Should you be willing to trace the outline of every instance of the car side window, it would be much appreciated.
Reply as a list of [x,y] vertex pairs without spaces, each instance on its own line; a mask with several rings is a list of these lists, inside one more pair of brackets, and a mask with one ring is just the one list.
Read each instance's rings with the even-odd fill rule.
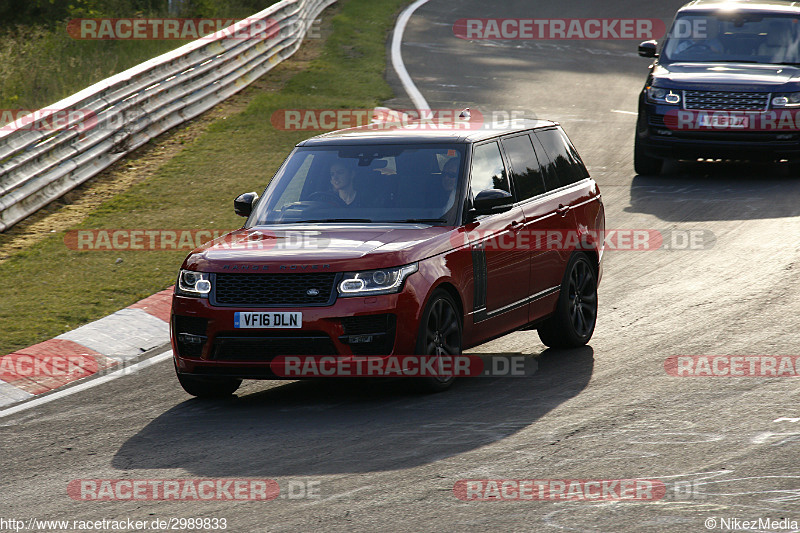
[[315,182],[320,180],[315,178],[315,173],[313,169],[316,165],[318,157],[311,153],[304,155],[300,154],[295,158],[292,159],[282,172],[292,177],[281,182],[285,184],[282,191],[275,195],[275,199],[271,203],[270,212],[274,214],[280,212],[284,206],[297,202],[303,199],[316,189]]
[[471,182],[471,191],[473,199],[479,193],[484,190],[491,189],[499,189],[511,193],[508,177],[498,143],[496,142],[482,144],[474,147],[472,159]]
[[524,135],[503,139],[502,143],[511,165],[511,175],[519,202],[525,200],[545,192],[545,184],[536,153],[529,135]]
[[545,179],[549,190],[574,183],[588,176],[582,162],[569,141],[557,128],[535,132],[536,137],[541,143],[549,159],[547,166]]

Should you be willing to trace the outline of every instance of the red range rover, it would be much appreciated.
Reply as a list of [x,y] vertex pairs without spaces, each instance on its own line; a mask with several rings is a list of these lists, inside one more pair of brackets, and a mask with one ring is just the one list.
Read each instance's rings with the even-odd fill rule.
[[[507,127],[469,131],[449,129],[424,131],[408,126],[382,130],[367,126],[323,134],[300,143],[282,165],[260,198],[256,193],[244,193],[233,202],[237,213],[248,218],[242,228],[193,250],[181,267],[172,303],[171,336],[177,376],[185,391],[201,397],[233,394],[243,379],[276,379],[270,363],[277,356],[335,356],[452,355],[514,330],[535,329],[545,346],[574,348],[590,341],[597,316],[597,287],[602,274],[604,211],[600,192],[562,128],[554,122],[527,121]],[[453,382],[452,376],[413,378],[427,390],[444,390]]]

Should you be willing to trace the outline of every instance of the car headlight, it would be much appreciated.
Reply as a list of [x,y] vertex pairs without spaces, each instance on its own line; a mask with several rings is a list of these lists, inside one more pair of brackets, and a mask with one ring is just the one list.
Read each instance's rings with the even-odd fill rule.
[[652,103],[675,105],[679,104],[681,100],[680,94],[672,89],[648,86],[646,89],[647,100]]
[[400,291],[406,278],[413,273],[418,271],[418,263],[413,263],[405,266],[360,272],[351,272],[345,273],[338,286],[339,297],[363,296],[396,293]]
[[211,274],[187,270],[181,270],[179,275],[178,282],[176,286],[176,292],[178,295],[204,298],[207,298],[211,290]]
[[800,92],[793,92],[791,93],[778,93],[773,95],[772,102],[773,107],[779,108],[792,107],[800,107]]

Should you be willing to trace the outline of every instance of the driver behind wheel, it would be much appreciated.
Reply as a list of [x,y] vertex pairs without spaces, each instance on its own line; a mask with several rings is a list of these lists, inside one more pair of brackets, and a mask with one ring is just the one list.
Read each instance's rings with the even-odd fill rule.
[[444,218],[448,218],[452,211],[456,208],[457,181],[459,172],[459,157],[453,157],[446,162],[442,170],[440,185],[436,190],[434,197],[437,205],[444,208]]
[[353,166],[349,162],[343,161],[337,161],[332,164],[330,168],[330,182],[335,192],[338,196],[346,205],[354,207],[360,207],[363,202],[354,186],[355,176],[355,172]]
[[702,19],[703,24],[699,24],[693,25],[689,36],[678,43],[675,48],[675,54],[691,55],[700,54],[711,52],[718,54],[724,53],[724,48],[718,37],[719,30],[717,20],[712,17]]

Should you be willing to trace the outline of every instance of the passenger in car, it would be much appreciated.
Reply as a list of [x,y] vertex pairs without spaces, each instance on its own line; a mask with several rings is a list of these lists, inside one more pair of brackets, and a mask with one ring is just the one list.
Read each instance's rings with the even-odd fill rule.
[[763,43],[759,46],[758,55],[766,57],[767,61],[775,63],[788,62],[797,62],[798,41],[800,40],[796,35],[793,35],[793,23],[789,20],[777,20],[769,22],[768,29]]

